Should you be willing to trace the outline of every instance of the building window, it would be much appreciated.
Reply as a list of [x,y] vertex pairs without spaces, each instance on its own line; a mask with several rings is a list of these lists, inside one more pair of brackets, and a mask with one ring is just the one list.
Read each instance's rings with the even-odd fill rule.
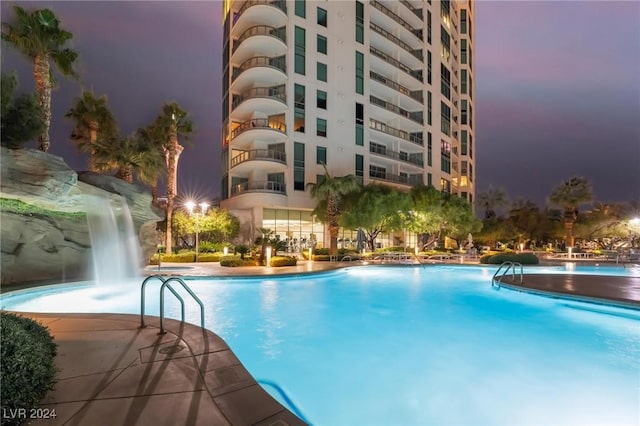
[[319,35],[317,35],[317,50],[318,52],[323,54],[327,54],[327,38],[323,36]]
[[370,164],[369,169],[369,176],[377,178],[386,179],[386,168],[384,167],[373,165]]
[[450,58],[450,36],[449,34],[443,26],[441,26],[441,56],[443,60],[449,62]]
[[305,40],[306,36],[305,33],[305,29],[295,26],[295,57],[294,72],[305,76]]
[[467,100],[464,100],[464,98],[461,102],[461,125],[466,125],[468,124],[467,107]]
[[427,80],[428,84],[432,84],[432,58],[431,51],[428,50],[427,53]]
[[356,134],[355,139],[356,145],[363,146],[364,144],[364,111],[363,104],[356,103],[356,124],[355,128],[356,130]]
[[441,102],[441,131],[445,134],[449,136],[450,136],[451,128],[450,122],[451,116],[451,110],[449,106],[448,106],[443,102]]
[[362,182],[364,174],[364,159],[362,155],[356,154],[355,159],[355,175],[361,184],[364,182]]
[[355,80],[356,89],[356,93],[360,94],[364,94],[364,55],[360,52],[355,51],[356,67],[355,74],[356,82]]
[[433,186],[432,178],[432,174],[431,173],[427,173],[427,186]]
[[442,65],[441,63],[441,92],[447,99],[451,99],[451,95],[450,93],[451,89],[450,78],[450,72],[443,63]]
[[467,136],[468,134],[466,130],[462,130],[461,133],[461,155],[467,155],[468,151],[468,147]]
[[320,81],[327,82],[327,65],[323,63],[317,62],[317,79]]
[[441,140],[441,169],[443,172],[450,173],[451,171],[451,145],[448,141]]
[[431,91],[428,91],[428,97],[427,95],[428,105],[428,114],[427,119],[428,125],[432,125],[432,95]]
[[472,105],[469,105],[469,125],[472,129],[473,127],[473,110]]
[[295,15],[304,18],[306,17],[306,1],[304,0],[295,0]]
[[467,64],[467,42],[465,39],[461,39],[463,40],[460,40],[461,50],[461,55],[460,53],[461,59],[461,64]]
[[441,0],[440,5],[441,3],[441,18],[442,20],[445,24],[447,28],[451,28],[450,7],[450,1],[448,0]]
[[440,180],[441,192],[446,193],[451,193],[451,183],[447,179],[441,178]]
[[428,132],[427,149],[427,164],[428,166],[432,166],[432,136],[431,132]]
[[322,26],[327,27],[327,12],[326,10],[319,7],[317,9],[317,23]]
[[469,95],[473,100],[473,82],[471,74],[469,77]]
[[294,86],[294,131],[304,133],[305,131],[305,86],[296,84]]
[[304,174],[305,176],[305,160],[304,143],[294,142],[294,190],[300,190],[304,191],[305,189]]
[[316,164],[322,164],[326,165],[327,163],[327,151],[325,147],[317,146],[316,151]]
[[327,92],[321,90],[317,90],[317,108],[326,110],[327,108]]
[[472,158],[473,158],[473,137],[471,133],[469,136],[469,157]]
[[364,43],[364,6],[362,2],[356,1],[356,31],[355,35],[356,41],[362,44]]
[[327,135],[327,122],[325,119],[317,118],[317,136],[326,137]]
[[461,9],[463,10],[460,10],[460,30],[461,34],[466,34],[467,32],[467,12],[465,9]]
[[472,53],[472,49],[470,45],[469,47],[469,54],[468,56],[469,68],[472,69],[472,58],[473,60]]
[[467,71],[466,69],[462,69],[461,72],[461,78],[460,76],[461,84],[461,94],[467,94]]
[[432,42],[432,16],[431,11],[428,10],[427,13],[427,41],[430,45]]

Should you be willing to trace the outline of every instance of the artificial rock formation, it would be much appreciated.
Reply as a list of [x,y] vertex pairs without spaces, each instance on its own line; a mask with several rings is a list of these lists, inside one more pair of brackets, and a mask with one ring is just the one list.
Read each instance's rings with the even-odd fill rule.
[[162,212],[151,205],[151,196],[145,189],[113,177],[89,172],[76,173],[59,157],[36,150],[12,150],[1,148],[1,173],[0,198],[17,200],[38,207],[38,213],[26,214],[4,210],[0,210],[2,281],[3,285],[46,280],[60,282],[90,278],[91,264],[91,244],[87,222],[84,215],[87,195],[108,197],[110,193],[124,196],[131,212],[135,231],[138,235],[144,260],[148,260],[157,248],[156,223],[163,219]]

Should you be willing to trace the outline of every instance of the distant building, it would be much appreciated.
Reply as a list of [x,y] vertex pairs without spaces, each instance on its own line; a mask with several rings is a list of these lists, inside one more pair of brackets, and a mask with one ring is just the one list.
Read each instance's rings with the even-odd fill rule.
[[[375,182],[408,190],[419,181],[474,202],[474,122],[473,24],[475,4],[471,1],[404,0],[398,1],[290,1],[266,0],[233,1],[225,0],[224,4],[222,184],[222,205],[239,217],[250,241],[260,227],[269,228],[282,237],[306,242],[313,234],[321,247],[328,245],[328,235],[310,214],[316,203],[304,189],[309,182],[316,182],[323,173],[323,162],[332,176],[355,175],[365,184]],[[344,238],[354,240],[356,231],[345,230]]]

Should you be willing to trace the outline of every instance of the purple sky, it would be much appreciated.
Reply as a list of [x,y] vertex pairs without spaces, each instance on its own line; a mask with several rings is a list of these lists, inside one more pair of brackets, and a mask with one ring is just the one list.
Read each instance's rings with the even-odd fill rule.
[[[512,199],[523,197],[542,204],[553,187],[571,175],[584,175],[592,182],[596,198],[602,201],[640,200],[640,2],[479,1],[476,8],[475,37],[477,147],[476,172],[479,192],[491,185],[504,187]],[[87,165],[67,140],[73,125],[62,117],[83,88],[92,89],[96,95],[106,94],[124,135],[150,123],[159,113],[162,103],[175,100],[192,115],[198,131],[180,159],[179,190],[183,193],[210,197],[219,193],[219,167],[221,84],[221,45],[222,23],[220,2],[88,2],[19,2],[26,8],[51,8],[74,35],[73,46],[80,54],[81,83],[59,79],[60,84],[53,94],[52,153],[63,156],[72,167],[81,170]],[[2,73],[17,70],[23,90],[33,90],[32,65],[2,44]],[[1,2],[2,21],[13,21],[11,3]]]

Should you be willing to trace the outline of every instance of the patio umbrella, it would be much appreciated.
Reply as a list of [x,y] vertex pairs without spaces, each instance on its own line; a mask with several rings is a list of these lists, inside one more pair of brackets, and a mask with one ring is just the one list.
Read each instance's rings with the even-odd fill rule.
[[357,234],[357,250],[360,251],[365,247],[365,237],[364,232],[361,227],[360,229],[359,227]]

